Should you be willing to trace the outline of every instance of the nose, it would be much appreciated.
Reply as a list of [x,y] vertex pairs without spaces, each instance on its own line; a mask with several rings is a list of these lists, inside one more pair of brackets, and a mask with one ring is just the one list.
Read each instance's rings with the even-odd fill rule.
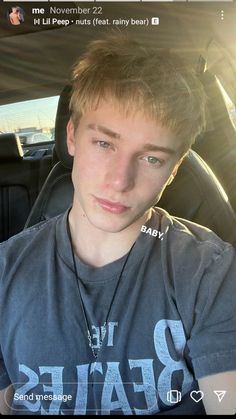
[[114,190],[118,192],[125,192],[133,189],[135,184],[136,172],[135,162],[128,158],[120,158],[113,162],[106,175],[106,185],[110,187]]

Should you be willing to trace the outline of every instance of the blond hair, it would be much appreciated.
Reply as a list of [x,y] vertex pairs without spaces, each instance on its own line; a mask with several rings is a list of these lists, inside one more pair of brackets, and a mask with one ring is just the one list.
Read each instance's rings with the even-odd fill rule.
[[183,153],[188,149],[205,126],[205,95],[200,82],[192,69],[187,66],[179,56],[166,50],[157,50],[145,47],[123,35],[111,35],[105,39],[91,42],[86,52],[74,67],[72,83],[72,94],[70,104],[73,122],[77,128],[81,116],[88,110],[96,109],[101,99],[112,99],[126,115],[141,110],[145,116],[170,129],[174,134],[180,138],[183,145]]

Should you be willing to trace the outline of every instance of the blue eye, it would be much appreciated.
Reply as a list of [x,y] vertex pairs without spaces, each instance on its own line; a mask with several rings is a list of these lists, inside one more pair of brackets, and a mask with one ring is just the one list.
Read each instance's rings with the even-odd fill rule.
[[108,142],[99,140],[98,142],[97,140],[97,144],[102,148],[105,148],[106,149],[110,147],[110,144]]
[[145,156],[143,159],[147,161],[149,164],[154,165],[160,165],[164,162],[156,157],[152,156]]

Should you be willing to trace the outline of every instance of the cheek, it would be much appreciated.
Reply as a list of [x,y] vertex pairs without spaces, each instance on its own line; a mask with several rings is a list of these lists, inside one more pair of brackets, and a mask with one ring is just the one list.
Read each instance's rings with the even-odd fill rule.
[[152,206],[153,205],[157,203],[165,189],[167,185],[168,177],[165,173],[165,175],[158,174],[154,176],[156,177],[147,178],[143,179],[139,184],[137,188],[142,199],[144,201],[150,202]]
[[74,159],[74,163],[73,167],[72,176],[73,181],[77,186],[78,187],[86,189],[87,188],[89,184],[96,184],[99,178],[99,175],[100,171],[98,163],[90,158],[86,158],[86,155],[79,155],[77,154]]
[[157,173],[146,175],[148,174],[140,174],[139,179],[139,185],[142,185],[142,188],[145,194],[150,195],[155,195],[156,192],[156,194],[166,186],[166,181],[167,183],[169,173],[161,173],[161,171],[157,172]]

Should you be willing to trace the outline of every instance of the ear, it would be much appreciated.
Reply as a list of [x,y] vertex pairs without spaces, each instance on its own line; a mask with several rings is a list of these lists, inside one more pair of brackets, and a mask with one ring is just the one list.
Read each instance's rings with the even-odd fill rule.
[[75,132],[74,124],[71,118],[70,119],[67,125],[67,143],[68,153],[72,156],[76,155],[75,154],[75,139],[74,130]]

